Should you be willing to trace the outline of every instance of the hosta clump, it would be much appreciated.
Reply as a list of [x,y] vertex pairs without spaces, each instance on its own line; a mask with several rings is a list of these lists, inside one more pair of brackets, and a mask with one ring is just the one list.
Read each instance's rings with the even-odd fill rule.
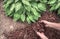
[[46,4],[47,0],[46,1],[42,0],[4,0],[4,8],[7,16],[9,16],[13,17],[14,20],[17,21],[19,20],[23,22],[26,21],[29,23],[34,22],[37,20],[38,20],[39,17],[41,17],[41,12],[46,11]]
[[51,8],[50,7],[50,11],[53,11],[56,10],[54,11],[58,10],[58,14],[60,14],[60,0],[49,0],[48,3],[49,4]]

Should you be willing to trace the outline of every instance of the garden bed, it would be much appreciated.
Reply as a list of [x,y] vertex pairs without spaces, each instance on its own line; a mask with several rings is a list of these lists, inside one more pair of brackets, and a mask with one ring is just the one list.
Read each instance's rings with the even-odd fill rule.
[[[0,1],[1,2],[0,5],[1,10],[0,11],[0,24],[1,22],[0,26],[1,24],[0,28],[2,25],[2,28],[0,30],[4,32],[2,32],[4,34],[7,39],[41,39],[36,33],[35,31],[43,32],[49,39],[60,39],[60,31],[52,28],[46,27],[45,28],[45,24],[40,22],[42,20],[46,20],[51,22],[60,23],[60,19],[58,15],[57,16],[56,12],[48,12],[50,11],[43,12],[41,18],[38,18],[40,19],[36,22],[29,25],[25,23],[17,22],[12,21],[12,19],[7,17],[6,16],[2,6],[3,3]],[[10,31],[9,30],[9,26],[14,26],[15,30],[11,31]],[[8,31],[10,32],[7,33],[6,33]],[[4,30],[6,29],[7,31]],[[18,26],[20,27],[17,27]],[[6,27],[7,28],[5,28],[5,27]],[[1,31],[0,33],[1,34]]]
[[40,23],[40,20],[46,20],[52,22],[60,23],[60,19],[59,18],[55,13],[51,13],[46,11],[45,13],[44,11],[44,15],[43,13],[41,18],[39,18],[39,19],[36,23],[32,23],[32,25],[20,30],[16,29],[18,30],[11,32],[8,34],[5,33],[5,36],[9,39],[40,39],[39,36],[37,36],[35,32],[36,30],[40,32],[44,32],[45,35],[50,39],[60,39],[60,31],[52,28],[47,27],[49,28],[45,27],[45,24],[44,23]]

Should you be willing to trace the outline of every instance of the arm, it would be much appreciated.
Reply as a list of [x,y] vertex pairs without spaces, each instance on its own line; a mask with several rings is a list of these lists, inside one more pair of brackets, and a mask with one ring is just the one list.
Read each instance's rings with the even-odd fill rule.
[[46,27],[50,27],[55,29],[60,30],[60,23],[54,23],[43,20],[41,22],[45,23],[46,25]]
[[48,25],[48,27],[54,28],[55,29],[60,30],[60,23],[54,23],[50,22]]

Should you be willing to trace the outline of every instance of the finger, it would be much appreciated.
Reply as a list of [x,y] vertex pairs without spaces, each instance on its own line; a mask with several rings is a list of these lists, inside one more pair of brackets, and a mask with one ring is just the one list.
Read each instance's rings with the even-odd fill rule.
[[37,35],[41,37],[41,39],[48,39],[44,34],[44,33],[37,32]]
[[43,20],[39,21],[41,22],[46,23],[49,21]]
[[42,21],[38,21],[40,22],[44,22],[44,20],[40,20]]

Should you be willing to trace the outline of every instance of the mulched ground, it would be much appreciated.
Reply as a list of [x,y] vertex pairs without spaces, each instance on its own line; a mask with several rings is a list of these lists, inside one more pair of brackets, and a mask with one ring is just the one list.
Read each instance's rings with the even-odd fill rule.
[[[45,28],[44,30],[46,30],[44,32],[46,36],[50,39],[60,39],[60,31],[52,28],[47,27],[49,28]],[[41,19],[38,20],[46,20],[52,22],[60,23],[60,18],[54,13],[49,12],[45,12],[42,16]]]
[[55,13],[52,13],[47,11],[43,13],[41,18],[39,18],[39,19],[36,23],[32,23],[31,26],[29,26],[25,28],[19,30],[18,28],[16,31],[15,31],[8,33],[9,34],[4,33],[7,38],[8,39],[40,39],[42,38],[38,38],[40,37],[36,35],[35,31],[44,32],[46,36],[50,39],[60,39],[60,31],[52,28],[47,27],[49,28],[45,27],[45,24],[44,23],[40,23],[41,20],[46,20],[52,22],[60,23],[60,19],[58,17]]
[[[60,20],[58,16],[54,13],[49,12],[47,11],[43,13],[41,18],[39,18],[39,20],[35,23],[30,24],[32,25],[25,24],[27,23],[15,22],[10,18],[6,16],[2,6],[3,6],[2,0],[0,0],[0,36],[3,32],[4,34],[7,38],[8,39],[40,39],[42,38],[38,38],[40,37],[36,35],[35,31],[44,32],[45,35],[50,39],[60,39],[60,31],[52,28],[47,27],[49,28],[45,27],[45,24],[44,23],[40,23],[41,20],[46,20],[52,22],[60,23]],[[13,26],[14,27],[14,31],[10,32],[10,26]],[[27,27],[25,29],[25,26],[29,26]],[[8,32],[10,33],[5,33]]]
[[12,20],[12,18],[7,17],[5,14],[5,12],[3,8],[3,0],[0,0],[0,39],[4,38],[5,39],[3,35],[3,32],[9,33],[8,32],[18,29],[17,28],[19,29],[24,28],[29,24],[26,23],[16,22]]

